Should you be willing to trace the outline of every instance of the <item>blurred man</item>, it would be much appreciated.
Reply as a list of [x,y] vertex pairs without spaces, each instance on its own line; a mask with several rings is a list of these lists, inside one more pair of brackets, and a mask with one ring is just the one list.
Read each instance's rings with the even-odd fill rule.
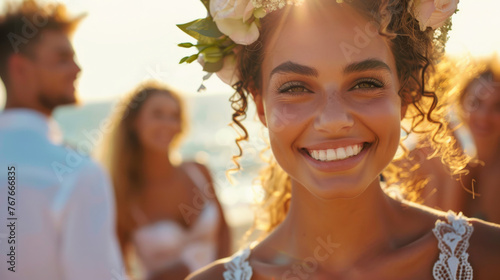
[[50,115],[57,106],[76,103],[74,84],[80,70],[74,59],[75,55],[69,37],[82,17],[68,18],[64,5],[58,4],[41,6],[34,1],[25,1],[18,4],[11,4],[0,18],[0,76],[6,88],[6,107],[0,114],[0,255],[0,279],[40,279],[44,280],[73,279],[93,279],[114,280],[122,279],[122,265],[115,235],[114,202],[108,177],[97,164],[60,145],[61,137],[56,124]]

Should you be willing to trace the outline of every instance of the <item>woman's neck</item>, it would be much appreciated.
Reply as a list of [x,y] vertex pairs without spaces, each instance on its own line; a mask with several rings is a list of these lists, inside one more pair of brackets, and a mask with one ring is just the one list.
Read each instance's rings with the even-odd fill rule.
[[490,164],[494,164],[494,163],[499,161],[500,159],[500,147],[498,143],[478,143],[477,155],[479,159],[479,160],[483,161],[486,165]]
[[335,270],[344,267],[350,267],[357,262],[374,256],[393,247],[394,238],[391,238],[394,231],[394,226],[401,222],[402,218],[395,213],[394,208],[401,207],[400,203],[388,197],[383,191],[377,177],[364,192],[355,198],[345,199],[338,199],[327,201],[317,198],[302,186],[292,186],[292,199],[286,220],[280,225],[281,231],[289,232],[287,242],[292,256],[303,256],[304,258],[318,254],[324,257],[324,262],[318,262],[320,266],[328,267]]
[[169,177],[172,172],[175,168],[170,161],[168,153],[161,153],[157,151],[147,150],[143,152],[141,159],[141,163],[142,175],[146,182],[151,181],[161,180]]

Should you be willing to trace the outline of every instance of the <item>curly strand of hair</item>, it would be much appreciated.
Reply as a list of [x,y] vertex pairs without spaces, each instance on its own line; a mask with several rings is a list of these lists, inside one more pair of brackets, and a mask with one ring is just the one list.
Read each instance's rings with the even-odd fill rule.
[[241,164],[240,166],[239,160],[243,155],[243,149],[240,142],[248,140],[249,136],[248,131],[242,123],[243,120],[246,119],[246,112],[248,105],[247,95],[244,90],[245,86],[243,82],[239,81],[233,87],[235,88],[235,92],[230,98],[231,106],[234,111],[232,115],[232,120],[231,127],[236,131],[237,135],[235,142],[237,146],[238,150],[238,154],[233,155],[231,160],[236,166],[230,169],[226,172],[226,174],[230,180],[229,175],[241,169]]
[[442,128],[443,124],[439,121],[434,119],[432,115],[432,112],[437,108],[438,104],[438,98],[435,92],[433,91],[426,91],[425,89],[426,77],[425,77],[427,69],[430,65],[428,58],[424,58],[426,62],[426,63],[423,67],[421,75],[421,86],[422,96],[432,98],[432,102],[431,105],[428,110],[426,117],[429,122],[436,124],[438,124],[440,130]]

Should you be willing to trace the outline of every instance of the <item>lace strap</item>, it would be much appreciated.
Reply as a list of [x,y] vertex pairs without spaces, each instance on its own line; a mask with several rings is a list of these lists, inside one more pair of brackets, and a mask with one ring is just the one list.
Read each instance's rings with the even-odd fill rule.
[[232,260],[224,264],[226,270],[223,274],[224,280],[250,280],[252,276],[252,269],[248,262],[248,259],[251,251],[250,247],[246,247],[245,249],[241,250],[233,255]]
[[473,270],[468,261],[468,255],[467,250],[469,246],[469,239],[473,231],[473,227],[462,214],[461,211],[457,216],[453,211],[448,211],[447,216],[448,222],[437,220],[433,232],[437,239],[440,252],[438,261],[434,264],[433,271],[434,280],[473,280]]

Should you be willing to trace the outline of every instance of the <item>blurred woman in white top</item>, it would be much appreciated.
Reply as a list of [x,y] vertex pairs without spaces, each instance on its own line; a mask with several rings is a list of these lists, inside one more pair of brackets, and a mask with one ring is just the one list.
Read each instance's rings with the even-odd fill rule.
[[224,218],[220,204],[216,198],[209,170],[204,165],[193,162],[173,163],[170,158],[172,148],[176,147],[185,128],[185,119],[181,100],[178,94],[167,87],[154,82],[149,82],[137,87],[132,93],[118,108],[113,121],[113,129],[108,142],[109,146],[104,149],[115,189],[118,208],[118,234],[121,247],[125,258],[129,261],[133,251],[138,259],[140,267],[149,279],[183,279],[191,272],[229,253],[229,230]]

